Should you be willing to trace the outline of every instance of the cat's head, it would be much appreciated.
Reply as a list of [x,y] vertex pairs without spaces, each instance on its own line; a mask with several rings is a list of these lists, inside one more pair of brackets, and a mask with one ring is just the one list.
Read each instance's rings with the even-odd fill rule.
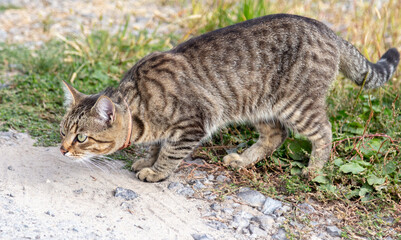
[[76,159],[85,160],[94,156],[110,154],[121,148],[129,137],[130,131],[128,119],[131,119],[127,104],[116,103],[109,97],[103,94],[87,95],[81,93],[70,85],[64,82],[65,100],[65,104],[67,111],[60,125],[60,132],[62,139],[60,150],[63,155]]

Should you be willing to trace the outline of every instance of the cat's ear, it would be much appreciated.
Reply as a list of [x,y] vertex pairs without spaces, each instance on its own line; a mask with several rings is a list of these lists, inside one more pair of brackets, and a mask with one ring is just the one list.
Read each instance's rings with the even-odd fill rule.
[[63,85],[65,100],[64,99],[64,104],[66,107],[70,107],[76,104],[77,103],[87,95],[81,93],[70,85],[64,81],[63,80],[64,85]]
[[103,96],[100,96],[95,104],[91,110],[96,117],[102,122],[106,123],[107,122],[113,122],[115,119],[115,106],[111,99],[106,96],[102,95]]

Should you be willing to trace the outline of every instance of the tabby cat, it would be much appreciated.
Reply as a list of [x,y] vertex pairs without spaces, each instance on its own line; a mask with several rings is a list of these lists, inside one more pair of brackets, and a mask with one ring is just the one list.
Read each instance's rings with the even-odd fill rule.
[[187,156],[206,138],[219,129],[233,122],[248,122],[254,125],[260,134],[259,140],[242,154],[232,153],[224,157],[224,163],[235,168],[246,167],[271,154],[286,139],[288,127],[308,137],[313,147],[308,167],[303,171],[307,176],[316,175],[330,157],[332,135],[331,126],[325,113],[325,98],[331,84],[335,79],[338,71],[366,89],[379,87],[388,81],[396,70],[399,60],[399,52],[394,48],[388,50],[377,63],[371,63],[351,44],[339,37],[323,23],[305,17],[283,14],[276,14],[250,20],[201,35],[183,43],[168,51],[151,53],[135,64],[125,75],[116,89],[109,88],[96,95],[84,95],[65,82],[68,111],[61,123],[62,144],[60,150],[66,156],[83,160],[99,155],[109,154],[126,147],[131,143],[146,143],[151,145],[151,157],[133,163],[132,168],[140,180],[154,182],[166,179]]

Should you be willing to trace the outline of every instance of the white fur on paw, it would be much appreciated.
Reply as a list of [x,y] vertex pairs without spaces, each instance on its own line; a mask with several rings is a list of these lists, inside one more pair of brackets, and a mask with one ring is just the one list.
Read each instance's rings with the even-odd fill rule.
[[148,159],[141,159],[139,160],[138,160],[132,164],[131,169],[132,170],[136,172],[137,172],[143,169],[143,168],[150,167],[152,166],[152,162]]
[[167,178],[168,176],[168,174],[155,172],[152,168],[143,168],[143,169],[139,171],[136,175],[139,180],[146,182],[156,182],[161,181]]
[[230,153],[232,154],[226,155],[223,159],[223,161],[225,165],[230,166],[234,168],[238,168],[245,167],[245,166],[244,162],[239,154],[235,153]]

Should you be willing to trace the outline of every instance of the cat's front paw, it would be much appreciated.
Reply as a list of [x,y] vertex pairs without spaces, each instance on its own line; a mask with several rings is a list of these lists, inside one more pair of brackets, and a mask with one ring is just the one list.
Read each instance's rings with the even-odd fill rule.
[[223,161],[226,166],[229,166],[235,168],[240,168],[245,167],[246,164],[245,163],[240,155],[236,153],[232,153],[227,155],[223,158]]
[[138,160],[132,164],[131,169],[132,170],[135,172],[137,172],[145,168],[147,168],[152,167],[153,163],[151,160],[147,159],[140,159]]
[[161,172],[157,172],[155,171],[151,168],[143,168],[143,169],[139,171],[136,175],[139,180],[146,182],[157,182],[165,180],[167,177],[168,179],[169,174]]

